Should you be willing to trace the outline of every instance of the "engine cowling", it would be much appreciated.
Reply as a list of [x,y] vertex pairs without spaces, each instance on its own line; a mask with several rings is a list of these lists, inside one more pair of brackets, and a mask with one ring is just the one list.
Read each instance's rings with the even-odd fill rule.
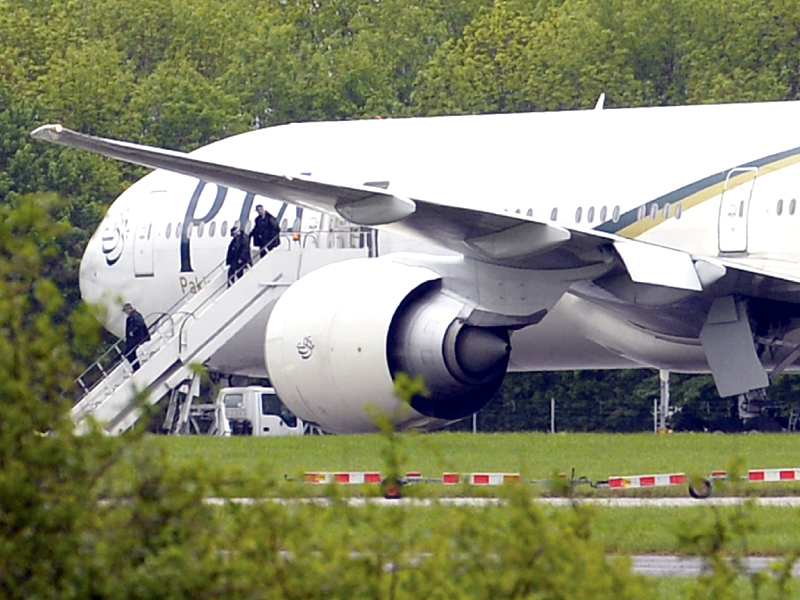
[[[376,431],[376,414],[388,415],[397,428],[434,429],[481,409],[501,385],[510,354],[509,334],[503,329],[474,327],[463,323],[464,302],[443,292],[439,275],[430,269],[405,265],[387,258],[359,259],[336,263],[311,272],[289,287],[277,302],[267,323],[266,338],[267,369],[272,383],[284,403],[300,418],[318,424],[323,430],[335,433]],[[410,408],[394,395],[393,378],[399,372],[422,376],[430,395],[413,397]]]

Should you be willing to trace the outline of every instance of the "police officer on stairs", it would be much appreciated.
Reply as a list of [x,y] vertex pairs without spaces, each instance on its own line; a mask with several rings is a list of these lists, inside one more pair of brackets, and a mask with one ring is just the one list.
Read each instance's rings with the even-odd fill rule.
[[259,254],[262,258],[268,251],[273,249],[280,244],[280,228],[277,219],[270,213],[264,209],[263,205],[257,205],[256,210],[258,214],[255,220],[253,230],[251,235],[254,246],[259,247]]

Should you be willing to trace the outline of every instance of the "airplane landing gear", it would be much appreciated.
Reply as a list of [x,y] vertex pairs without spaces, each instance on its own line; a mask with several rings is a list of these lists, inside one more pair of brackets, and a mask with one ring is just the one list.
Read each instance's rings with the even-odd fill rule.
[[781,432],[782,428],[775,415],[777,407],[769,402],[766,388],[760,388],[738,396],[738,409],[739,417],[742,421],[744,431]]

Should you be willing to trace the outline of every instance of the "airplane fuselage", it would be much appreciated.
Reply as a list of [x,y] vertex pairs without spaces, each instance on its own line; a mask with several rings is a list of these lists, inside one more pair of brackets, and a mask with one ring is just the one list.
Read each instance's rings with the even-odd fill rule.
[[[435,199],[443,204],[515,214],[586,230],[598,230],[708,256],[719,256],[798,278],[800,216],[796,201],[800,187],[800,151],[793,128],[800,106],[791,103],[771,105],[769,113],[746,105],[619,110],[294,124],[250,132],[203,147],[192,154],[198,158],[333,182],[374,185],[400,196]],[[252,223],[256,204],[264,204],[283,224],[282,245],[268,257],[286,286],[319,266],[343,260],[406,251],[452,255],[429,240],[411,238],[391,231],[372,232],[326,215],[164,171],[156,171],[139,180],[114,203],[87,248],[81,268],[81,291],[86,300],[108,305],[108,329],[121,336],[124,318],[117,308],[123,300],[131,302],[151,321],[203,285],[204,276],[223,261],[232,224]],[[510,370],[536,370],[654,366],[698,373],[708,368],[698,336],[703,319],[686,318],[691,305],[655,299],[672,308],[652,309],[653,301],[643,301],[641,319],[629,309],[617,312],[612,301],[604,302],[602,290],[577,287],[565,295],[542,323],[514,332]],[[271,308],[266,306],[261,319],[211,364],[221,369],[264,376],[263,329]],[[632,146],[630,131],[643,131]],[[762,135],[747,135],[756,127]]]

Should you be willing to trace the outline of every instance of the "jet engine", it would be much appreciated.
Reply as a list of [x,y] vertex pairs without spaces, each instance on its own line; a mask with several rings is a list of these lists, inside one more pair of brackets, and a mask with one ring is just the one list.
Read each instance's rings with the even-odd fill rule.
[[[439,275],[428,268],[409,266],[388,258],[358,259],[332,264],[311,272],[289,287],[273,308],[266,328],[266,367],[278,395],[297,416],[333,433],[377,431],[376,417],[384,415],[390,418],[396,428],[434,429],[471,414],[483,407],[501,385],[510,355],[509,333],[505,328],[474,327],[464,322],[465,302],[444,292]],[[414,396],[408,405],[395,396],[393,378],[399,373],[422,377],[429,394]]]

